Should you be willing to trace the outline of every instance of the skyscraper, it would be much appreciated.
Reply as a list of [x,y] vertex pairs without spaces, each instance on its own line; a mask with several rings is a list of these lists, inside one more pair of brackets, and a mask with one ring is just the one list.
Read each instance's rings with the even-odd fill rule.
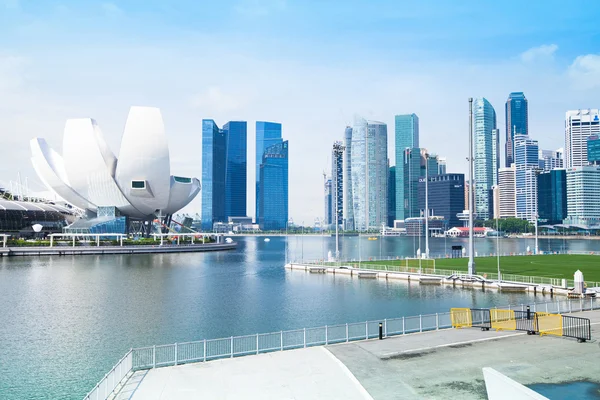
[[257,121],[256,124],[256,208],[256,220],[258,224],[260,213],[261,206],[259,202],[262,197],[259,193],[260,173],[260,167],[265,150],[271,146],[277,144],[282,143],[282,127],[280,123]]
[[326,225],[331,225],[333,222],[334,213],[332,213],[334,201],[333,203],[332,178],[326,178],[324,185],[324,222],[322,222]]
[[566,187],[567,191],[567,217],[564,222],[566,224],[589,225],[595,225],[600,223],[600,194],[600,166],[592,165],[574,167],[566,169],[566,175],[567,183]]
[[395,177],[396,170],[396,166],[389,167],[388,182],[388,207],[387,205],[388,212],[387,227],[393,227],[394,225],[396,205],[396,192],[395,188],[396,182],[396,175]]
[[226,185],[227,143],[225,133],[219,129],[215,122],[212,120],[203,119],[202,124],[202,204],[201,226],[204,231],[212,231],[214,222],[226,222],[225,198],[226,190]]
[[[404,219],[409,218],[416,218],[420,217],[420,210],[418,202],[419,194],[418,196],[419,181],[420,177],[424,175],[424,169],[421,168],[424,163],[422,148],[410,148],[404,150],[403,165],[404,178],[402,181],[404,188],[403,192],[404,196],[403,202],[404,206]],[[396,202],[397,208],[400,198],[396,197]],[[399,192],[396,189],[397,197]],[[396,183],[398,184],[398,179],[396,179]],[[398,174],[398,169],[395,173]]]
[[[437,216],[442,216],[449,227],[457,227],[462,225],[457,215],[462,212],[465,208],[464,186],[465,182],[464,174],[454,174],[439,174],[429,175],[428,180],[428,207],[430,211],[430,215]],[[419,183],[419,209],[425,210],[425,181],[423,177]]]
[[388,174],[387,143],[387,125],[381,122],[369,121],[356,116],[352,133],[352,152],[351,157],[353,206],[354,210],[354,224],[356,230],[366,230],[370,228],[379,229],[382,223],[387,223],[387,178]]
[[259,183],[259,222],[261,230],[280,230],[285,229],[288,219],[288,141],[284,141],[266,148],[263,153],[262,162],[259,167],[260,178]]
[[499,169],[498,174],[499,205],[498,206],[500,218],[512,218],[516,217],[516,205],[515,166],[513,163],[510,167]]
[[247,125],[246,121],[230,121],[223,126],[223,132],[226,137],[227,145],[226,177],[225,194],[225,216],[226,220],[230,217],[239,217],[247,215]]
[[343,198],[344,202],[343,209],[344,229],[348,230],[354,230],[354,222],[352,190],[352,170],[351,168],[352,164],[351,160],[352,150],[352,127],[347,126],[345,130],[344,139],[344,143],[345,149],[343,157],[344,163],[344,194]]
[[592,135],[596,134],[600,134],[600,118],[598,109],[585,109],[579,110],[567,111],[565,125],[565,167],[568,168],[579,166],[583,166],[588,164],[587,151],[587,138]]
[[343,176],[344,172],[343,167],[343,157],[344,147],[341,141],[337,141],[333,143],[332,154],[332,168],[331,172],[332,186],[332,215],[337,215],[331,223],[336,223],[336,218],[339,227],[343,223],[344,191],[344,183]]
[[567,204],[566,169],[555,169],[542,173],[538,177],[538,213],[539,217],[546,224],[562,224],[563,220],[567,217]]
[[587,142],[587,155],[588,163],[594,165],[600,165],[600,135],[595,134],[588,137]]
[[514,161],[514,138],[515,134],[528,135],[528,102],[523,92],[511,92],[507,100],[505,106],[505,110],[506,122],[505,120],[506,134],[505,161],[505,167],[509,167]]
[[478,219],[486,220],[492,215],[493,211],[490,207],[492,202],[490,198],[491,194],[492,186],[497,184],[497,173],[499,157],[499,145],[498,131],[496,128],[496,114],[494,109],[487,99],[483,98],[478,98],[474,100],[473,110],[474,140],[474,163],[475,197],[475,210]]
[[556,168],[563,168],[564,166],[562,155],[563,153],[562,149],[554,150],[545,150],[539,149],[539,168],[543,171],[548,171],[552,170]]
[[438,174],[442,175],[447,173],[447,161],[446,157],[438,157]]
[[539,158],[539,151],[538,142],[529,138],[527,135],[515,135],[514,140],[514,145],[515,167],[516,173],[515,177],[516,193],[516,217],[534,222],[537,215],[537,174],[539,166],[538,162]]
[[405,182],[405,174],[404,167],[405,163],[406,149],[419,148],[419,118],[414,114],[398,115],[395,116],[395,143],[396,187],[396,202],[395,219],[402,220],[409,217],[405,213],[407,199],[405,190],[407,186]]

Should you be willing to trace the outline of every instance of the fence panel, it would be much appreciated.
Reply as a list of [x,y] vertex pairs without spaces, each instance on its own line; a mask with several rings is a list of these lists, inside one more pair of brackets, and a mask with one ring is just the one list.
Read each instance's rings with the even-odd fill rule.
[[362,340],[367,338],[367,325],[364,323],[352,323],[348,324],[348,334],[349,340]]
[[258,347],[257,335],[249,335],[245,336],[233,337],[233,356],[238,356],[252,354],[256,354],[258,351]]
[[304,347],[304,329],[299,330],[285,331],[283,333],[283,349],[291,349]]
[[387,319],[387,335],[390,336],[403,334],[403,319],[401,318],[395,318],[393,319]]
[[346,327],[345,323],[340,325],[327,326],[327,344],[346,342]]
[[142,369],[152,368],[154,365],[153,361],[154,351],[153,347],[147,347],[143,348],[133,349],[132,356],[132,367],[134,371]]
[[591,340],[591,324],[589,319],[585,318],[576,317],[570,316],[562,316],[562,320],[563,336],[574,338],[581,342]]
[[535,332],[539,329],[536,321],[536,313],[529,311],[530,312],[524,311],[514,311],[515,325],[515,329],[521,331],[531,332]]
[[489,309],[471,309],[472,325],[473,327],[477,327],[487,330],[491,329],[491,315]]
[[431,314],[429,315],[424,315],[420,318],[422,319],[421,324],[422,331],[427,331],[436,330],[437,328],[437,318],[435,314]]
[[421,318],[418,316],[414,317],[405,317],[405,333],[409,333],[420,332],[421,330]]
[[206,360],[220,358],[231,357],[232,353],[232,338],[224,338],[222,339],[214,339],[206,341]]
[[493,329],[500,330],[516,330],[515,310],[490,309],[491,319],[491,325]]
[[383,321],[369,321],[368,323],[367,321],[368,327],[368,338],[377,338],[379,335],[379,323],[383,323]]
[[268,352],[280,350],[282,349],[282,344],[283,332],[274,332],[272,333],[262,334],[258,334],[259,352]]
[[182,343],[178,344],[178,363],[194,362],[203,361],[204,359],[204,341],[198,341],[192,342]]
[[451,328],[452,326],[451,318],[451,314],[447,312],[446,313],[442,313],[438,314],[439,320],[439,328],[442,329]]
[[171,344],[167,345],[156,346],[155,350],[156,354],[156,366],[160,366],[175,365],[175,344]]
[[451,308],[451,323],[453,327],[457,328],[468,327],[472,327],[472,314],[471,309],[467,308]]
[[541,313],[536,313],[537,323],[538,332],[542,335],[546,335],[563,336],[563,316],[556,314],[552,314],[540,312]]

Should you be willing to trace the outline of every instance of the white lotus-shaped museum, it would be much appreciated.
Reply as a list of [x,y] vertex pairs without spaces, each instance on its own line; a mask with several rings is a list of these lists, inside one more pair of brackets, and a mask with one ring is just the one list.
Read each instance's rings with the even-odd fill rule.
[[161,114],[159,108],[147,107],[131,107],[123,133],[118,160],[109,148],[96,121],[90,118],[72,119],[67,120],[64,133],[62,156],[51,148],[42,137],[31,139],[32,162],[37,174],[46,186],[67,202],[86,211],[96,214],[99,207],[113,207],[119,210],[121,215],[137,219],[146,219],[173,214],[188,204],[200,192],[200,181],[196,178],[188,178],[170,175],[169,150]]

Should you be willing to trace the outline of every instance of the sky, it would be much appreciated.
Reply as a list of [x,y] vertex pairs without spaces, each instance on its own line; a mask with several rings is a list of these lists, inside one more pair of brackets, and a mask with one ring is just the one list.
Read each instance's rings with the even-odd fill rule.
[[[560,0],[483,2],[423,1],[238,0],[169,2],[149,0],[113,1],[50,1],[0,0],[0,182],[16,181],[19,173],[32,189],[44,189],[30,164],[29,139],[42,136],[60,153],[65,122],[67,118],[92,117],[98,122],[108,143],[116,155],[130,105],[159,107],[162,112],[170,147],[172,174],[201,177],[201,119],[214,119],[220,127],[230,120],[248,120],[248,215],[254,215],[255,143],[255,120],[282,122],[284,139],[289,140],[289,212],[294,221],[309,224],[324,214],[322,171],[331,169],[331,147],[334,141],[343,139],[344,130],[356,114],[388,124],[389,164],[394,165],[394,114],[416,113],[420,119],[420,146],[447,158],[448,172],[466,172],[468,147],[468,97],[485,97],[494,105],[504,148],[504,104],[510,92],[523,90],[529,102],[529,133],[545,149],[564,148],[564,120],[567,109],[600,108],[600,25],[597,18],[597,2],[583,0],[570,7]],[[200,212],[200,195],[184,211]]]

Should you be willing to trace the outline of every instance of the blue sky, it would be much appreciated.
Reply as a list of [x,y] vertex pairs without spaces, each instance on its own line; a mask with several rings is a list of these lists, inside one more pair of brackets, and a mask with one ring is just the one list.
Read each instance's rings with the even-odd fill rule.
[[[171,146],[172,171],[201,177],[201,118],[213,118],[220,126],[229,120],[249,120],[249,160],[253,160],[254,120],[272,120],[284,123],[284,137],[290,140],[290,214],[297,221],[310,221],[323,214],[321,171],[330,165],[329,150],[332,141],[342,138],[345,125],[352,121],[354,113],[388,123],[390,159],[393,165],[393,114],[416,112],[421,119],[421,146],[448,158],[449,171],[466,172],[467,97],[487,97],[497,111],[499,128],[504,131],[504,103],[510,91],[524,91],[530,103],[530,133],[546,149],[564,147],[564,113],[569,109],[600,107],[600,29],[597,17],[597,1],[581,1],[570,7],[559,1],[450,2],[241,0],[213,2],[177,2],[137,1],[108,2],[0,0],[0,136],[5,144],[0,152],[0,181],[16,180],[17,170],[35,182],[35,174],[29,164],[28,139],[43,135],[59,151],[65,118],[86,116],[95,117],[116,154],[129,105],[149,105],[161,107]],[[254,167],[250,161],[248,212],[252,214]],[[199,199],[189,210],[199,210]]]

